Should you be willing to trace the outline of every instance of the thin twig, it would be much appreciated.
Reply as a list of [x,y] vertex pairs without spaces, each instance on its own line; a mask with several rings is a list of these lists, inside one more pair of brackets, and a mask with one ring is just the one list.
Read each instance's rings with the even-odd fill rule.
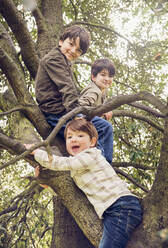
[[147,193],[150,191],[142,185],[136,182],[136,180],[126,173],[117,168],[114,168],[116,172],[116,173],[120,174],[126,178],[130,181],[135,185],[140,188],[145,192]]
[[87,22],[79,21],[76,21],[72,22],[66,26],[70,26],[78,24],[85,25],[92,27],[100,28],[111,32],[114,33],[121,38],[125,39],[129,44],[133,46],[133,43],[127,38],[113,29],[104,25],[100,24],[96,24]]
[[27,107],[32,107],[35,105],[31,104],[25,104],[27,105],[19,106],[18,106],[10,110],[4,112],[0,112],[0,116],[2,116],[10,114],[17,111],[21,111],[26,110]]

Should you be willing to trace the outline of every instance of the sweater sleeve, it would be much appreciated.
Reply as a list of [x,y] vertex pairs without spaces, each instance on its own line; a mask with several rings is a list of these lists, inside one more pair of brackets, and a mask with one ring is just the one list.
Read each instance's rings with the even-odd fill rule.
[[98,94],[95,92],[90,92],[86,91],[84,92],[83,92],[79,99],[79,104],[82,106],[94,106],[97,101],[98,98]]
[[62,157],[54,155],[52,155],[52,161],[50,158],[50,161],[47,152],[43,150],[37,149],[35,152],[34,156],[35,160],[41,164],[42,166],[52,170],[61,171],[65,171],[70,170],[68,171],[75,170],[80,170],[87,169],[91,164],[95,163],[95,159],[94,159],[92,154],[95,154],[92,152],[90,152],[90,149],[88,149],[80,153],[73,157]]
[[82,90],[80,96],[79,100],[79,104],[82,106],[90,106],[92,107],[97,106],[101,104],[102,104],[102,93],[98,86],[94,83],[92,82]]

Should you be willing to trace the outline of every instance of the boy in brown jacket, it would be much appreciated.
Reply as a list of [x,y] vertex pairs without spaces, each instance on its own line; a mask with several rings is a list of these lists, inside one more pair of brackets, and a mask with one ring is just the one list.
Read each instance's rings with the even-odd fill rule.
[[[41,110],[50,126],[53,128],[57,125],[59,119],[65,114],[71,110],[78,106],[78,94],[73,80],[73,76],[71,70],[71,62],[76,59],[81,55],[85,54],[89,46],[90,42],[90,37],[88,33],[85,29],[78,26],[72,26],[66,30],[60,38],[59,42],[59,46],[52,49],[48,54],[44,56],[40,62],[35,82],[35,87],[36,99]],[[64,126],[59,133],[64,138]]]

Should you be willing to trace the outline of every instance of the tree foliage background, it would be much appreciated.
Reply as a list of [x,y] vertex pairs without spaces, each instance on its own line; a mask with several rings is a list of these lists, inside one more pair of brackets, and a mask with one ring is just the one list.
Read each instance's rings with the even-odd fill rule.
[[[39,59],[58,43],[59,36],[66,27],[75,24],[85,26],[91,33],[91,45],[86,55],[80,58],[73,66],[74,75],[77,87],[81,90],[90,80],[90,65],[97,58],[108,57],[114,62],[117,72],[112,86],[109,92],[109,101],[106,105],[86,113],[89,115],[100,114],[104,111],[113,110],[113,117],[111,121],[114,129],[114,152],[113,165],[120,176],[127,181],[132,192],[142,199],[142,204],[144,208],[144,219],[142,225],[138,228],[128,246],[129,247],[159,247],[166,244],[166,230],[168,221],[168,174],[167,170],[168,164],[167,79],[167,71],[168,47],[167,43],[168,27],[167,19],[168,15],[168,1],[164,0],[151,1],[145,0],[128,1],[58,0],[33,1],[7,0],[0,0],[0,120],[0,152],[1,156],[0,177],[1,182],[0,189],[0,247],[67,247],[72,242],[71,248],[79,247],[79,243],[85,247],[97,247],[101,234],[101,223],[96,218],[92,209],[83,195],[71,182],[68,175],[46,172],[41,180],[48,183],[58,195],[59,200],[41,188],[33,176],[33,168],[37,165],[30,155],[14,163],[5,164],[24,151],[23,143],[39,142],[40,138],[46,139],[51,131],[39,110],[35,101],[34,88],[34,81],[38,66]],[[59,138],[54,148],[64,152]],[[76,222],[81,228],[88,240],[82,237]],[[64,213],[61,218],[60,208]],[[79,234],[72,236],[72,232]],[[71,219],[71,214],[75,220]],[[91,224],[95,222],[95,227]]]

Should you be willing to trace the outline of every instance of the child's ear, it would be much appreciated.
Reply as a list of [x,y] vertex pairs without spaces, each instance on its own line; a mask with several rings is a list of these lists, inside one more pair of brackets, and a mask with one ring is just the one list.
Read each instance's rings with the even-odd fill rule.
[[91,142],[90,148],[91,147],[95,147],[96,146],[97,138],[96,137],[92,137]]
[[59,46],[62,46],[63,42],[62,40],[59,40]]
[[91,74],[91,79],[94,83],[95,79],[95,78],[93,74]]

